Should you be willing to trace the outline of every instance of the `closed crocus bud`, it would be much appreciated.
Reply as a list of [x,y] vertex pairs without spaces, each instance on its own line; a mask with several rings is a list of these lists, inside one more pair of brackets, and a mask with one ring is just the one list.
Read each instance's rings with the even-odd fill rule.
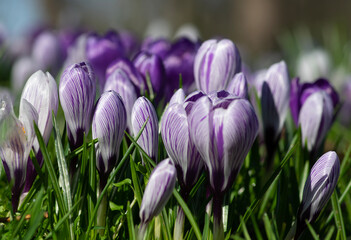
[[120,146],[127,124],[126,110],[120,96],[114,91],[107,91],[102,94],[96,105],[92,123],[92,135],[93,139],[97,138],[99,142],[95,145],[96,151],[96,165],[100,175],[100,180],[102,183],[102,188],[105,186],[108,176],[118,159]]
[[332,123],[334,110],[332,101],[330,97],[326,93],[322,91],[318,91],[309,96],[304,103],[300,111],[299,118],[299,124],[301,127],[302,141],[304,146],[307,145],[307,149],[311,152],[314,153],[321,144],[329,129]]
[[60,67],[61,62],[63,58],[63,53],[60,42],[57,36],[53,32],[47,31],[43,31],[35,40],[32,50],[32,56],[34,60],[38,63],[41,69],[49,69],[52,71],[57,72]]
[[100,36],[96,34],[90,34],[87,39],[86,46],[86,56],[88,61],[92,66],[99,80],[100,84],[100,90],[103,89],[105,81],[105,73],[106,69],[111,62],[116,59],[125,55],[123,45],[117,33],[113,31],[108,31],[104,36]]
[[268,69],[266,73],[265,80],[263,83],[261,91],[261,108],[264,131],[266,145],[277,141],[283,127],[286,117],[289,105],[290,85],[287,66],[283,60],[281,62],[274,64]]
[[5,94],[0,97],[0,125],[1,131],[0,136],[0,156],[9,182],[12,183],[12,203],[13,211],[16,212],[19,203],[20,195],[24,185],[26,177],[26,172],[29,155],[34,140],[35,134],[33,122],[37,123],[38,115],[36,111],[32,105],[24,99],[21,100],[19,119],[14,116],[11,100]]
[[158,164],[154,169],[151,174],[149,180],[145,189],[141,205],[139,214],[141,221],[141,233],[143,228],[145,228],[147,223],[151,221],[153,217],[157,216],[162,210],[168,201],[172,194],[173,190],[175,186],[176,178],[176,169],[170,159],[165,159]]
[[106,79],[108,79],[110,75],[114,73],[116,69],[122,69],[128,76],[130,80],[134,85],[136,89],[138,94],[142,93],[147,87],[145,80],[138,70],[135,67],[133,63],[129,60],[125,58],[119,58],[111,63],[107,69],[106,72]]
[[237,73],[234,77],[229,83],[226,89],[226,91],[235,95],[241,98],[249,99],[248,98],[248,90],[247,81],[245,75],[241,72],[239,73]]
[[303,198],[298,211],[297,216],[297,225],[295,238],[296,240],[306,227],[305,219],[306,220],[311,223],[316,220],[319,214],[329,200],[336,186],[339,177],[340,167],[339,159],[337,155],[334,151],[329,151],[321,156],[312,168],[310,174],[307,179],[304,188],[303,194]]
[[[32,75],[28,80],[22,92],[21,99],[26,99],[30,103],[31,103],[36,110],[39,116],[38,121],[38,127],[43,137],[44,143],[47,144],[49,140],[52,128],[52,112],[56,115],[58,108],[58,92],[56,82],[49,72],[44,73],[40,70]],[[36,172],[32,161],[28,161],[28,165],[26,183],[24,190],[24,193],[28,192],[34,181],[36,176]],[[37,160],[40,165],[42,164],[42,157],[41,153],[39,149],[39,144],[37,140],[35,140],[33,146],[35,152],[37,156]]]
[[194,72],[193,74],[195,56],[199,47],[199,42],[193,42],[186,38],[181,38],[176,41],[172,46],[164,60],[164,64],[166,72],[167,78],[167,83],[166,87],[167,93],[166,92],[168,99],[175,89],[179,88],[180,74],[182,79],[182,87],[187,94],[195,84],[194,77]]
[[135,66],[139,71],[141,73],[145,80],[146,83],[147,81],[147,77],[149,77],[153,92],[155,92],[158,97],[160,93],[161,94],[165,79],[165,71],[163,63],[160,57],[157,56],[157,55],[146,52],[140,52],[135,58],[133,61]]
[[131,81],[130,75],[122,69],[118,68],[111,74],[109,76],[106,81],[106,83],[104,88],[104,92],[111,90],[112,90],[119,94],[123,100],[126,111],[127,120],[127,124],[129,131],[132,131],[131,117],[133,106],[137,98],[137,94],[136,94],[134,86]]
[[168,154],[176,167],[178,179],[182,190],[183,197],[186,199],[189,192],[196,182],[197,180],[203,165],[201,157],[190,137],[190,131],[188,123],[188,115],[191,111],[192,105],[185,101],[183,89],[179,89],[175,95],[178,100],[169,105],[162,118],[161,127],[161,133],[164,144]]
[[138,134],[146,120],[148,120],[144,129],[141,135],[138,140],[138,143],[142,148],[148,155],[152,160],[157,161],[158,147],[158,121],[156,112],[151,102],[147,98],[143,97],[139,97],[134,104],[132,111],[131,118],[132,125],[134,136]]
[[209,93],[213,91],[217,91],[226,89],[228,82],[233,78],[236,73],[241,71],[241,60],[240,55],[238,50],[233,42],[227,39],[217,40],[212,39],[204,42],[199,49],[195,57],[194,70],[195,81],[198,89],[204,91],[205,93]]
[[141,50],[144,51],[154,54],[158,55],[161,59],[164,59],[171,48],[172,43],[168,40],[163,38],[154,39],[150,37],[145,39],[142,45]]
[[312,94],[318,91],[324,91],[332,99],[334,109],[339,103],[339,98],[338,94],[329,82],[328,80],[324,79],[319,79],[312,83],[306,83],[300,84],[299,78],[294,78],[291,83],[290,98],[290,107],[293,119],[297,127],[298,124],[299,114],[302,106],[308,97]]
[[67,133],[72,150],[82,145],[84,133],[88,134],[91,124],[93,110],[95,98],[95,76],[89,65],[84,62],[78,64],[74,64],[66,68],[61,77],[59,88],[59,93],[61,105],[66,119]]

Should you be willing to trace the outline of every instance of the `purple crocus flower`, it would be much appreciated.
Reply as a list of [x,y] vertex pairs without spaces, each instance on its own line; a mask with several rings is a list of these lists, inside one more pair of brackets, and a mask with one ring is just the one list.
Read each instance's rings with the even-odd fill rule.
[[194,88],[195,83],[194,78],[194,64],[195,56],[199,47],[199,42],[193,42],[186,38],[180,38],[174,43],[173,43],[171,48],[168,52],[164,60],[164,64],[166,72],[167,78],[167,93],[168,99],[172,94],[179,86],[180,74],[182,78],[182,87],[186,93],[190,92],[191,88]]
[[339,176],[340,168],[340,164],[339,159],[337,155],[334,151],[329,151],[321,156],[318,160],[313,166],[305,184],[303,194],[303,198],[298,211],[297,218],[297,228],[296,232],[295,239],[298,239],[299,235],[302,233],[306,226],[305,220],[311,223],[316,220],[319,214],[329,200],[336,186]]
[[92,123],[92,135],[93,139],[97,138],[98,142],[95,147],[96,149],[96,165],[100,175],[100,184],[102,190],[106,184],[109,174],[115,165],[118,159],[120,146],[127,124],[126,110],[121,97],[114,91],[107,91],[102,94],[96,105]]
[[245,75],[241,72],[236,74],[235,74],[234,78],[229,82],[227,87],[226,90],[227,91],[230,93],[242,98],[248,99],[248,88],[247,81]]
[[222,199],[225,191],[229,189],[237,176],[244,160],[252,145],[257,135],[258,129],[258,119],[252,106],[248,100],[237,97],[225,91],[212,92],[209,96],[204,96],[197,100],[194,104],[188,119],[190,128],[190,136],[206,165],[208,172],[209,182],[213,195],[214,231],[214,236],[218,237],[223,234],[223,229],[221,229],[222,203]]
[[127,126],[130,132],[131,130],[132,132],[131,116],[133,107],[137,97],[134,86],[131,81],[131,75],[130,75],[124,70],[120,68],[117,68],[108,77],[104,88],[104,92],[111,90],[113,90],[120,95],[123,101],[124,105],[126,109],[127,121]]
[[37,123],[38,119],[38,115],[35,109],[27,100],[23,99],[21,101],[19,119],[16,118],[14,114],[11,99],[5,94],[0,96],[0,125],[1,129],[0,138],[0,156],[9,182],[12,183],[12,203],[13,211],[16,212],[19,203],[20,195],[24,185],[26,177],[26,172],[29,155],[35,136],[33,122]]
[[305,101],[300,111],[299,118],[299,124],[301,127],[302,141],[305,146],[306,144],[308,150],[313,153],[320,146],[330,127],[332,123],[334,110],[332,101],[330,97],[323,91],[317,91],[308,97]]
[[172,194],[173,190],[175,186],[176,178],[176,169],[170,159],[165,159],[158,164],[154,169],[151,174],[147,185],[145,189],[142,201],[140,208],[139,214],[141,221],[141,225],[139,231],[139,236],[141,240],[144,235],[147,225],[152,219],[160,213],[168,201]]
[[[28,80],[22,92],[21,99],[26,99],[30,103],[31,103],[36,110],[38,114],[38,127],[43,137],[44,143],[47,144],[49,140],[52,128],[52,112],[56,115],[58,108],[58,92],[56,82],[49,72],[44,73],[40,70],[32,75]],[[24,193],[28,192],[34,181],[37,174],[34,168],[32,161],[28,161],[27,175],[25,184]],[[39,149],[39,144],[36,138],[33,144],[33,147],[36,154],[37,161],[42,165],[42,155]]]
[[105,81],[105,73],[106,69],[111,62],[117,58],[124,57],[125,53],[124,51],[123,44],[120,39],[119,35],[113,31],[108,31],[104,36],[100,36],[94,33],[89,35],[87,39],[86,46],[86,55],[87,59],[92,66],[99,80],[100,84],[100,89],[103,89]]
[[125,58],[119,58],[111,63],[107,69],[106,72],[106,79],[108,79],[111,74],[115,72],[116,69],[122,69],[128,76],[130,80],[134,85],[138,94],[142,93],[147,88],[145,80],[143,77],[131,61]]
[[160,98],[161,91],[163,87],[166,78],[164,66],[162,61],[160,57],[159,58],[156,54],[152,54],[147,52],[140,52],[135,58],[133,61],[136,68],[137,68],[144,78],[144,82],[146,83],[147,76],[149,77],[153,92],[155,92],[157,97]]
[[331,85],[328,80],[321,78],[317,80],[313,83],[306,83],[300,84],[299,78],[294,78],[291,83],[290,100],[290,107],[293,119],[297,127],[298,124],[299,114],[302,106],[308,97],[315,92],[319,91],[323,91],[328,94],[331,99],[333,103],[334,109],[339,102],[339,97],[337,92],[335,90]]
[[141,135],[138,140],[138,143],[142,148],[148,155],[152,160],[157,161],[158,147],[158,121],[156,112],[151,102],[147,98],[143,97],[139,97],[134,104],[132,111],[131,118],[132,127],[134,135],[136,136],[140,130],[147,119],[149,119]]
[[212,39],[204,42],[199,49],[196,55],[194,65],[194,71],[195,81],[198,89],[204,91],[205,93],[209,93],[213,91],[218,91],[226,89],[228,82],[233,78],[236,73],[241,71],[241,60],[240,55],[238,50],[233,42],[227,39],[218,40]]
[[142,51],[146,51],[150,53],[158,55],[161,59],[164,59],[171,48],[171,43],[169,40],[162,38],[155,39],[150,37],[151,38],[146,38],[142,44],[141,49]]
[[72,150],[80,146],[83,142],[84,133],[88,134],[91,124],[93,110],[95,98],[95,76],[90,66],[84,62],[72,65],[66,68],[61,77],[59,88],[59,93],[61,105],[65,116],[67,128],[67,134]]
[[133,57],[135,53],[139,51],[140,47],[140,44],[138,40],[135,35],[130,32],[126,31],[123,31],[119,33],[120,39],[125,50],[126,56],[131,57]]
[[201,170],[202,170],[203,163],[200,155],[190,137],[190,131],[188,123],[188,115],[192,108],[193,103],[189,99],[185,100],[185,95],[183,89],[179,89],[175,94],[176,101],[168,106],[162,118],[161,127],[161,133],[166,150],[177,170],[177,175],[181,188],[183,196],[186,199],[191,189],[197,181]]
[[351,116],[350,112],[351,108],[351,79],[348,79],[343,85],[341,92],[341,96],[343,96],[343,102],[342,106],[340,110],[339,117],[341,123],[345,126],[349,126],[351,122]]
[[15,91],[16,92],[20,93],[24,85],[33,72],[35,72],[40,69],[40,65],[33,58],[29,57],[21,57],[15,61],[12,67],[11,74],[11,83],[12,87]]

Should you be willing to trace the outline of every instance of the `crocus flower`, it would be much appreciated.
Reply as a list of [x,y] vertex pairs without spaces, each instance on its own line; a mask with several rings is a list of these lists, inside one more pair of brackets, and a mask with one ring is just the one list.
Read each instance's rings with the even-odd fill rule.
[[74,44],[67,49],[67,56],[63,66],[65,68],[73,64],[85,61],[87,61],[86,52],[86,48],[87,34],[81,34],[76,40]]
[[124,103],[125,108],[126,110],[127,120],[127,124],[129,131],[132,131],[131,117],[133,106],[137,98],[137,94],[136,94],[134,86],[131,81],[131,75],[127,73],[124,69],[120,68],[116,68],[113,73],[109,74],[104,88],[104,92],[111,90],[113,90],[120,95]]
[[139,232],[140,240],[143,237],[148,223],[156,216],[160,213],[168,201],[172,194],[173,190],[175,186],[176,178],[176,169],[170,159],[165,159],[158,164],[154,169],[151,174],[147,185],[145,189],[142,201],[140,208],[139,215],[141,220],[141,224]]
[[194,74],[193,72],[195,56],[199,47],[199,42],[193,42],[186,38],[180,38],[174,43],[173,43],[164,60],[164,64],[166,72],[167,78],[166,90],[167,92],[165,96],[169,98],[175,90],[179,88],[180,74],[182,78],[182,87],[186,93],[189,93],[192,88],[194,88],[195,83],[194,78]]
[[248,98],[248,90],[247,81],[245,75],[241,72],[236,74],[235,74],[234,78],[229,82],[227,87],[226,90],[227,91],[241,98],[249,99]]
[[179,89],[175,94],[178,102],[175,102],[169,105],[162,118],[161,127],[161,133],[164,144],[168,154],[176,167],[178,180],[180,184],[184,198],[186,198],[189,192],[196,182],[197,180],[203,165],[201,157],[190,137],[190,131],[188,123],[188,115],[190,112],[194,101],[189,102],[184,97],[185,95],[183,89]]
[[351,79],[348,79],[343,85],[341,92],[341,96],[343,96],[343,102],[342,106],[340,110],[339,117],[341,123],[345,126],[349,126],[351,122],[351,113],[350,115],[351,107]]
[[26,177],[26,171],[29,154],[34,140],[35,134],[33,122],[37,123],[38,115],[35,109],[27,100],[23,99],[21,101],[19,119],[16,118],[13,111],[12,103],[7,95],[2,95],[0,98],[0,124],[1,130],[0,137],[0,156],[9,182],[12,183],[12,203],[13,211],[16,213],[19,202],[20,195],[24,185]]
[[305,220],[311,223],[316,220],[319,214],[329,200],[336,186],[339,177],[340,167],[339,159],[337,155],[334,151],[329,151],[321,156],[318,160],[313,166],[305,184],[303,194],[303,198],[298,211],[297,216],[297,225],[295,239],[298,239],[299,235],[302,233],[306,226]]
[[133,132],[135,136],[136,136],[142,127],[144,123],[148,120],[144,129],[141,135],[138,140],[138,143],[142,148],[148,155],[152,160],[157,161],[158,147],[158,121],[156,112],[151,102],[147,98],[143,97],[139,97],[134,104],[131,117]]
[[123,45],[117,33],[113,31],[108,31],[104,36],[100,36],[96,34],[90,34],[87,39],[86,46],[86,56],[88,61],[92,66],[99,80],[100,84],[100,90],[103,89],[105,80],[105,73],[106,69],[111,62],[116,59],[124,56],[125,54],[124,50]]
[[130,80],[134,85],[136,89],[136,93],[139,94],[145,91],[146,87],[146,83],[144,78],[143,77],[135,67],[133,63],[129,60],[125,58],[119,58],[111,63],[108,67],[106,71],[106,79],[108,79],[110,75],[114,73],[116,69],[121,69],[126,73]]
[[57,35],[52,32],[48,31],[43,31],[35,40],[32,50],[32,57],[39,65],[41,69],[49,69],[52,71],[57,72],[60,67],[61,62],[63,59],[63,50]]
[[257,135],[258,129],[258,119],[252,106],[247,99],[239,98],[224,91],[215,92],[208,96],[203,96],[195,102],[188,118],[190,129],[190,136],[201,156],[207,168],[210,187],[213,193],[214,230],[214,237],[220,237],[223,233],[222,222],[221,218],[222,214],[222,199],[225,191],[229,189],[238,174],[243,162],[253,143]]
[[227,39],[217,40],[212,39],[204,42],[199,49],[196,55],[194,65],[194,71],[195,81],[198,89],[204,91],[205,93],[209,93],[213,91],[218,91],[226,89],[228,82],[233,78],[235,74],[241,70],[241,60],[240,55],[238,50],[233,42]]
[[121,97],[116,92],[112,90],[103,93],[98,101],[96,105],[92,123],[92,135],[93,139],[97,138],[98,142],[96,145],[96,165],[100,175],[105,181],[118,159],[119,153],[119,149],[126,127],[126,111]]
[[[58,92],[56,82],[49,72],[44,73],[40,70],[32,75],[28,80],[22,92],[21,99],[26,99],[30,103],[31,103],[36,110],[38,114],[38,127],[43,137],[44,143],[47,144],[49,140],[52,128],[52,112],[56,115],[58,108]],[[26,184],[24,189],[24,193],[28,192],[34,180],[35,180],[36,174],[33,163],[30,161],[28,161]],[[42,163],[42,157],[41,153],[39,149],[39,144],[36,138],[33,144],[34,150],[36,154],[37,160],[41,166]]]
[[329,82],[328,80],[322,78],[318,79],[313,83],[306,83],[300,84],[299,78],[294,78],[291,83],[290,98],[290,107],[293,119],[297,127],[298,124],[299,114],[302,106],[308,97],[315,92],[320,91],[324,91],[332,99],[334,109],[339,103],[339,98],[338,94]]
[[61,105],[66,119],[67,131],[68,138],[72,149],[79,147],[83,142],[84,133],[88,134],[90,128],[95,98],[95,76],[89,65],[82,61],[81,63],[72,65],[66,68],[61,77],[59,88],[59,93]]
[[323,91],[317,91],[308,97],[305,101],[300,111],[299,118],[299,124],[301,127],[302,141],[305,146],[306,144],[308,150],[313,153],[321,144],[324,138],[332,123],[334,110],[332,101],[330,97]]
[[[146,83],[147,81],[147,77],[149,77],[153,92],[155,92],[157,97],[160,94],[166,78],[164,66],[162,61],[161,58],[154,54],[153,54],[146,52],[140,52],[135,58],[133,61],[135,66],[139,71],[144,78],[144,82]],[[151,90],[149,88],[149,94]],[[144,89],[147,90],[148,88]]]
[[146,38],[142,44],[141,50],[144,51],[154,54],[158,55],[161,59],[164,59],[171,48],[171,43],[169,40],[162,38],[154,39],[150,37],[151,38]]
[[140,44],[138,40],[135,35],[130,32],[126,31],[122,31],[119,35],[123,46],[124,47],[126,56],[133,57],[136,52],[140,49]]

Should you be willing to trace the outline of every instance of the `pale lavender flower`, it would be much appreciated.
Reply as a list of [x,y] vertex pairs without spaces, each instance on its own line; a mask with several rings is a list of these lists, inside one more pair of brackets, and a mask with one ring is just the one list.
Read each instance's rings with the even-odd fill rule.
[[247,81],[245,75],[241,72],[236,74],[232,80],[230,80],[226,89],[226,91],[235,95],[241,98],[249,99],[248,98],[248,90]]
[[29,155],[34,140],[35,134],[33,122],[37,123],[38,115],[34,107],[26,100],[22,98],[21,102],[19,118],[17,119],[14,114],[11,99],[6,95],[2,95],[0,98],[0,156],[9,182],[12,183],[12,203],[13,211],[16,212],[19,203],[20,195],[24,185],[26,177],[26,172]]
[[95,76],[89,65],[84,62],[78,64],[74,64],[66,68],[61,77],[59,88],[59,93],[61,105],[65,116],[66,121],[68,138],[72,149],[79,147],[83,142],[84,133],[88,134],[91,124],[93,110],[95,98]]
[[97,138],[99,142],[95,145],[96,153],[96,165],[100,175],[100,180],[102,183],[102,187],[104,187],[109,174],[115,165],[118,159],[120,146],[126,127],[127,120],[126,111],[122,99],[114,90],[103,93],[98,101],[96,105],[92,123],[92,135],[93,139]]
[[299,124],[301,127],[302,141],[303,145],[307,145],[307,149],[311,152],[313,152],[320,146],[330,127],[332,123],[334,111],[333,104],[331,98],[323,91],[317,91],[308,97],[304,103],[300,111],[299,118]]
[[194,71],[195,81],[198,89],[204,91],[205,93],[209,93],[213,91],[218,91],[226,89],[228,82],[233,78],[235,74],[241,70],[241,60],[240,55],[238,50],[233,42],[227,39],[217,40],[212,39],[204,42],[199,49],[196,55],[194,65]]
[[19,93],[22,89],[28,78],[35,72],[40,69],[40,65],[33,58],[29,57],[21,57],[15,61],[12,67],[11,74],[11,83],[12,87],[15,91]]
[[337,155],[334,151],[329,151],[321,156],[318,160],[313,166],[305,184],[303,194],[303,198],[298,211],[297,218],[297,229],[295,237],[297,238],[302,232],[306,226],[305,220],[311,223],[316,220],[319,214],[329,200],[337,184],[339,176],[340,168],[340,164],[339,159]]
[[157,161],[158,149],[158,121],[156,112],[151,102],[147,98],[143,97],[139,97],[134,104],[132,111],[131,118],[132,128],[135,137],[141,129],[146,120],[148,120],[144,129],[141,135],[138,140],[138,143],[142,148],[148,155],[152,160]]

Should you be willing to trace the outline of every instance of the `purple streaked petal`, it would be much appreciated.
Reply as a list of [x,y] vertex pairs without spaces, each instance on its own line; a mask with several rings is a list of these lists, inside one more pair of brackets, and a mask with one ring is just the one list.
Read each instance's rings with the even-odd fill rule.
[[298,121],[299,113],[301,107],[300,98],[301,90],[301,86],[299,82],[299,78],[293,78],[291,82],[290,91],[290,108],[292,115],[292,117],[294,121],[296,126],[298,125]]
[[235,74],[234,78],[229,82],[227,87],[226,90],[227,91],[241,98],[249,99],[248,98],[248,90],[247,81],[245,75],[241,72],[236,74]]
[[175,103],[181,104],[184,103],[185,97],[185,93],[183,89],[181,88],[179,89],[174,93],[169,102],[169,106],[170,106]]

